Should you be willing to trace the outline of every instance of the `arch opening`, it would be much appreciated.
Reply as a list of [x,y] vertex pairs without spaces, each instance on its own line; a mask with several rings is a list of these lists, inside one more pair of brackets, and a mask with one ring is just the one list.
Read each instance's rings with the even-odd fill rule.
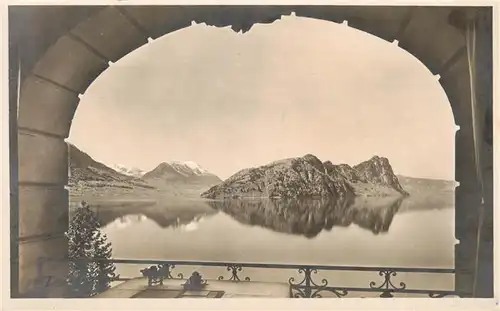
[[[20,219],[26,219],[25,215],[32,210],[44,213],[50,205],[61,215],[57,223],[42,219],[38,224],[26,225],[21,230],[21,239],[30,241],[30,246],[20,244],[20,258],[26,258],[26,252],[37,248],[50,255],[64,254],[64,249],[58,236],[67,226],[63,220],[67,205],[64,199],[54,202],[54,197],[65,198],[63,187],[67,182],[67,155],[64,140],[68,135],[72,120],[80,97],[99,74],[122,57],[138,47],[164,34],[189,26],[191,21],[220,27],[230,25],[233,30],[245,33],[257,22],[269,23],[293,11],[298,16],[324,19],[338,23],[348,19],[350,26],[369,32],[389,41],[397,38],[399,46],[409,51],[424,63],[432,73],[440,75],[440,83],[448,95],[456,121],[460,128],[456,136],[456,180],[460,182],[457,193],[457,199],[467,193],[476,193],[477,181],[475,174],[471,128],[468,62],[463,52],[464,37],[447,16],[454,8],[440,8],[433,10],[429,8],[371,8],[361,9],[350,7],[341,8],[281,7],[271,9],[256,7],[252,14],[244,13],[238,8],[229,9],[237,13],[225,19],[223,13],[212,14],[219,9],[183,8],[123,8],[106,7],[73,29],[70,35],[63,35],[39,60],[31,73],[23,82],[19,107],[19,164]],[[457,212],[463,214],[466,208],[475,205],[478,198],[471,194],[467,200],[457,201]],[[23,279],[28,273],[23,273],[20,288],[27,288],[33,283],[33,279]],[[33,271],[34,264],[22,259],[20,265],[27,271]],[[109,40],[120,32],[128,34],[122,41]],[[49,242],[40,242],[38,236],[54,236]],[[44,155],[33,158],[33,150]],[[74,40],[75,35],[90,46]],[[465,293],[470,285],[465,284]],[[386,19],[389,23],[379,23]],[[180,15],[178,9],[186,14]],[[462,250],[467,247],[461,243]],[[184,16],[179,19],[172,16]],[[429,33],[429,29],[437,30]]]
[[[355,205],[368,219],[364,222],[355,219],[346,234],[360,234],[372,245],[383,243],[384,236],[400,236],[391,243],[401,243],[397,255],[384,256],[372,250],[362,258],[379,260],[362,262],[366,266],[380,265],[453,266],[455,238],[453,234],[454,178],[454,145],[455,127],[450,104],[433,74],[411,55],[385,41],[340,24],[300,17],[285,17],[268,25],[256,25],[242,35],[227,28],[214,28],[198,23],[159,38],[122,58],[98,77],[82,97],[74,119],[68,141],[117,172],[142,178],[166,195],[159,200],[199,199],[200,194],[219,182],[182,186],[165,176],[150,178],[167,164],[175,169],[179,161],[194,162],[223,180],[244,169],[261,166],[277,160],[313,154],[322,161],[354,166],[375,156],[386,157],[403,187],[411,192],[409,201],[396,202],[389,198],[386,202],[367,200],[366,206]],[[158,242],[143,235],[163,236],[170,254],[193,260],[207,261],[234,257],[238,245],[252,252],[237,261],[279,262],[285,259],[305,263],[310,253],[316,253],[316,261],[325,264],[349,264],[347,254],[343,262],[332,262],[329,251],[319,252],[312,242],[328,238],[329,230],[317,227],[322,218],[310,213],[303,219],[292,221],[273,212],[263,213],[261,209],[245,205],[250,211],[247,220],[235,205],[216,215],[202,206],[191,206],[191,214],[179,212],[184,206],[164,203],[160,206],[139,209],[130,207],[101,215],[118,258],[166,256],[144,240]],[[251,246],[252,236],[241,223],[264,229],[257,231],[271,241],[280,241],[279,226],[289,226],[290,233],[306,238],[297,241],[294,248],[309,249],[300,256],[276,245]],[[203,253],[190,254],[188,250],[201,249],[207,235],[217,241],[227,234],[227,226],[238,227],[230,236],[238,236],[238,243],[225,239],[233,246],[226,254],[227,246]],[[76,204],[83,198],[88,202],[95,198],[84,195],[70,175],[70,202]],[[119,197],[132,201],[137,193],[144,193],[140,184],[133,192],[106,190],[111,201]],[[406,241],[410,234],[415,241],[428,241],[419,246],[421,262],[409,260],[412,252],[401,245],[416,245]],[[430,216],[439,222],[439,232],[419,231],[423,221],[428,225]],[[297,212],[289,206],[283,206],[291,213],[308,213],[306,207],[299,205]],[[430,257],[435,258],[436,249],[441,249],[440,262],[429,263]],[[134,271],[122,266],[121,275],[133,276]],[[443,192],[427,191],[428,187],[443,187]],[[429,236],[444,236],[433,244]],[[142,198],[154,195],[148,188]],[[379,210],[373,215],[366,211],[370,208]],[[96,189],[101,206],[104,198]],[[444,285],[450,279],[433,281]],[[424,248],[429,252],[427,257],[422,254]],[[319,211],[326,207],[318,202]]]
[[[281,113],[285,113],[287,100],[295,106],[298,98],[312,106],[335,105],[344,102],[363,107],[361,103],[373,101],[369,96],[377,96],[383,100],[395,102],[393,108],[403,113],[402,105],[412,106],[427,105],[429,110],[407,111],[404,121],[395,121],[397,126],[410,125],[417,129],[416,121],[411,120],[412,113],[418,114],[415,120],[425,119],[436,104],[440,106],[439,112],[435,112],[432,120],[427,117],[428,124],[442,127],[454,126],[453,114],[448,100],[439,83],[432,81],[433,76],[422,63],[403,50],[391,47],[389,43],[371,35],[351,28],[343,29],[334,23],[308,18],[285,16],[271,24],[256,25],[246,33],[235,33],[229,28],[213,28],[199,23],[155,40],[153,44],[145,45],[121,59],[114,68],[110,68],[99,76],[80,99],[79,107],[72,125],[78,132],[70,134],[70,141],[80,141],[84,146],[87,135],[85,128],[94,110],[106,109],[110,117],[112,113],[102,96],[112,103],[114,94],[122,100],[132,97],[152,97],[156,108],[170,102],[174,105],[184,102],[213,102],[223,100],[221,95],[214,95],[210,91],[225,88],[230,93],[245,93],[239,90],[247,83],[250,94],[246,96],[257,102],[267,102],[260,97],[277,97]],[[152,83],[141,83],[136,86],[131,82],[120,83],[111,81],[120,77],[111,71],[122,72],[129,82],[133,71],[126,69],[142,67],[140,73],[146,75],[155,68],[160,68],[143,81],[157,80]],[[447,137],[433,138],[436,147],[439,141],[449,141],[446,154],[453,158],[454,130]],[[447,161],[448,173],[429,174],[425,177],[439,179],[453,179],[454,163]],[[187,95],[179,94],[181,88],[187,93],[191,90],[201,89],[208,98],[204,100],[201,95],[192,100]],[[381,123],[391,122],[389,110],[382,106],[376,108],[376,113],[384,118]],[[285,80],[284,74],[274,74],[282,68],[297,73]],[[310,86],[314,90],[297,95],[292,89]],[[163,83],[163,93],[147,94],[149,88],[159,89]],[[201,40],[205,35],[217,41],[209,45]],[[422,154],[428,149],[436,149],[430,145],[426,145],[422,137]],[[244,72],[252,69],[248,66],[259,67],[252,75]],[[161,159],[157,159],[146,166],[151,169]],[[165,51],[165,62],[156,51]],[[297,52],[302,44],[309,47],[300,50],[303,56]],[[76,116],[86,113],[81,122]],[[375,154],[376,148],[363,155]],[[376,53],[362,52],[374,48]],[[192,82],[188,79],[195,80],[192,86],[183,86]],[[410,69],[415,78],[408,78]],[[431,155],[422,162],[431,162]],[[225,42],[233,46],[224,49]],[[321,110],[317,110],[317,118],[321,117]],[[240,94],[236,100],[245,101]],[[406,80],[398,85],[401,76]],[[273,38],[280,38],[278,42],[272,42]],[[259,162],[271,161],[267,157]],[[310,61],[315,55],[319,60]],[[416,99],[421,93],[429,93]],[[135,166],[140,164],[135,162],[128,165]],[[338,161],[349,160],[346,156]],[[234,84],[233,79],[242,79]],[[191,109],[196,109],[195,104],[191,104]],[[325,93],[321,97],[314,93]],[[333,117],[333,111],[326,116]],[[221,79],[216,84],[213,79]],[[331,36],[337,39],[328,41]],[[280,153],[277,158],[286,156]],[[293,152],[299,154],[305,150]]]

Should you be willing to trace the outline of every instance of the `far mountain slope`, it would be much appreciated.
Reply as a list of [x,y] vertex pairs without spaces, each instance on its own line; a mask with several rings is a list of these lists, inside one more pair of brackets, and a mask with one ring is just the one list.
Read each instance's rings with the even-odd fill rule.
[[184,162],[175,161],[170,163],[165,162],[161,163],[155,168],[142,176],[143,179],[150,182],[156,182],[155,185],[159,182],[163,183],[178,184],[189,184],[202,185],[209,187],[219,183],[223,180],[195,163],[190,161]]
[[73,144],[68,144],[69,152],[69,182],[70,190],[77,191],[83,188],[111,187],[122,188],[131,188],[136,187],[149,189],[154,188],[139,178],[138,178],[120,173],[109,167],[95,160],[86,153],[82,151]]
[[434,179],[418,178],[403,176],[398,175],[398,178],[403,188],[410,193],[410,197],[405,201],[405,205],[411,206],[414,208],[441,208],[454,206],[455,198],[455,188],[457,184],[455,181]]

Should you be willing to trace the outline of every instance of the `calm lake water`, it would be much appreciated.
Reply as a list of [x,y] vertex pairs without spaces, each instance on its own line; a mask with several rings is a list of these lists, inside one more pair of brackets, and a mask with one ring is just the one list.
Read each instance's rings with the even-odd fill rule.
[[[141,206],[130,206],[100,207],[95,210],[113,247],[113,257],[123,259],[150,259],[271,263],[364,266],[448,268],[454,267],[454,205],[416,205],[410,200],[385,199],[358,199],[354,202],[335,202],[320,200],[278,202],[268,201],[234,201],[218,202],[188,201],[177,204],[171,203],[145,204]],[[383,278],[376,272],[331,272],[319,271],[317,278],[318,284],[322,278],[327,278],[330,285],[368,287],[370,280],[382,284]],[[453,290],[453,275],[411,274],[402,273],[393,279],[394,284],[404,281],[408,288],[427,288],[447,290]],[[240,273],[242,278],[247,276],[256,281],[287,281],[292,276],[301,281],[295,270],[245,269]],[[231,273],[224,268],[178,267],[173,271],[187,275],[196,270],[209,279],[222,275],[227,279]],[[148,265],[117,265],[118,273],[124,277],[140,276],[139,270]]]

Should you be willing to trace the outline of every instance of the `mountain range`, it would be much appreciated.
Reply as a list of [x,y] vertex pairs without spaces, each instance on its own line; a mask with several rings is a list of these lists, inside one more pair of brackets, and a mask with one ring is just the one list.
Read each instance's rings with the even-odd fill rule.
[[339,198],[359,196],[409,196],[408,192],[403,189],[387,158],[376,156],[353,167],[346,164],[335,165],[329,161],[323,162],[310,153],[305,156],[280,160],[258,167],[241,170],[220,184],[213,187],[201,194],[202,197],[212,199],[245,198],[289,198],[312,197],[330,197]]
[[99,196],[107,196],[114,193],[115,194],[122,195],[126,192],[137,194],[146,190],[146,196],[150,191],[161,192],[167,192],[168,188],[182,189],[190,186],[192,184],[196,190],[201,186],[204,190],[221,181],[216,175],[210,173],[202,167],[191,161],[183,162],[178,161],[169,163],[162,163],[152,170],[147,172],[137,168],[128,168],[122,165],[116,165],[112,168],[102,163],[95,160],[88,154],[81,150],[73,144],[68,144],[69,152],[69,184],[70,194],[74,196],[81,196],[84,194],[94,194],[99,193]]
[[101,187],[107,187],[130,188],[134,187],[147,188],[154,188],[139,178],[123,174],[118,172],[111,168],[95,160],[86,153],[82,151],[72,144],[68,144],[69,150],[69,188],[78,186]]
[[69,152],[69,187],[70,195],[80,197],[86,194],[106,200],[113,196],[118,199],[136,199],[140,197],[155,200],[158,194],[181,198],[188,197],[195,198],[200,196],[211,199],[250,197],[318,197],[331,196],[339,198],[349,196],[380,197],[410,196],[405,201],[416,206],[449,206],[454,204],[454,189],[457,184],[453,181],[426,179],[395,175],[389,162],[386,158],[375,156],[370,159],[352,167],[346,164],[335,165],[329,161],[322,162],[313,155],[276,161],[260,167],[243,169],[224,181],[215,175],[193,162],[163,162],[149,172],[136,168],[128,168],[122,165],[115,165],[114,169],[96,160],[72,144],[68,144]]

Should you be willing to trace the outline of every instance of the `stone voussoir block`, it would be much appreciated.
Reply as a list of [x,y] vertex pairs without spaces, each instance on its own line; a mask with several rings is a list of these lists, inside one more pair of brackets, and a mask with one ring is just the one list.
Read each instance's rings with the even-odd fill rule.
[[20,185],[19,190],[19,239],[24,240],[39,236],[62,236],[68,229],[69,224],[68,191],[62,186],[52,187]]
[[55,84],[35,76],[29,76],[24,82],[20,93],[19,114],[18,126],[24,128],[35,130],[65,138],[69,136],[70,126],[79,102],[78,94],[70,91]]
[[476,265],[476,261],[477,243],[476,236],[470,236],[470,235],[460,239],[460,241],[455,247],[455,289],[460,292],[468,296],[472,295],[473,282],[474,278]]
[[456,100],[462,99],[464,100],[456,103],[463,106],[461,107],[456,107],[463,109],[469,107],[470,110],[471,88],[469,65],[468,57],[466,53],[463,53],[460,57],[455,60],[446,71],[439,73],[440,77],[439,81],[446,93],[452,105],[453,105]]
[[130,52],[148,42],[148,36],[142,32],[140,28],[136,27],[132,22],[115,7],[111,6],[104,9],[95,14],[88,19],[76,26],[71,32],[72,33],[97,50],[109,60],[114,62]]
[[399,46],[418,58],[434,74],[439,74],[442,67],[453,55],[465,45],[465,39],[462,33],[448,22],[448,16],[455,9],[452,7],[442,7],[431,10],[424,7],[419,7],[415,9],[409,22],[400,38],[396,38],[399,42]]
[[58,287],[63,286],[68,272],[68,263],[67,259],[68,249],[68,240],[64,237],[57,237],[59,238],[43,239],[20,243],[19,248],[19,292],[22,294],[28,294],[36,290],[36,288],[53,286]]
[[347,21],[349,26],[371,34],[388,41],[394,40],[396,35],[402,24],[405,20],[409,11],[408,7],[393,7],[389,8],[385,7],[341,6],[339,7],[333,6],[313,6],[311,7],[300,7],[296,9],[296,15],[299,16],[314,18],[340,23]]
[[135,20],[147,33],[151,38],[155,39],[159,37],[183,28],[189,27],[195,18],[195,8],[190,8],[170,6],[128,6],[122,8],[123,12]]
[[455,138],[455,179],[459,182],[463,189],[467,188],[469,193],[472,191],[478,191],[479,188],[476,164],[475,150],[472,129],[463,128],[457,132]]
[[20,130],[18,134],[18,152],[19,174],[19,183],[49,184],[66,185],[68,181],[68,147],[65,140],[35,133],[27,132]]
[[347,7],[346,18],[349,26],[371,34],[388,41],[393,41],[396,37],[400,28],[401,28],[406,21],[411,9],[407,7],[370,7],[355,6],[351,7]]
[[101,73],[109,66],[108,61],[104,59],[90,49],[84,44],[73,38],[69,35],[65,35],[57,40],[36,64],[33,70],[33,74],[43,77],[78,93],[82,94],[94,80]]

